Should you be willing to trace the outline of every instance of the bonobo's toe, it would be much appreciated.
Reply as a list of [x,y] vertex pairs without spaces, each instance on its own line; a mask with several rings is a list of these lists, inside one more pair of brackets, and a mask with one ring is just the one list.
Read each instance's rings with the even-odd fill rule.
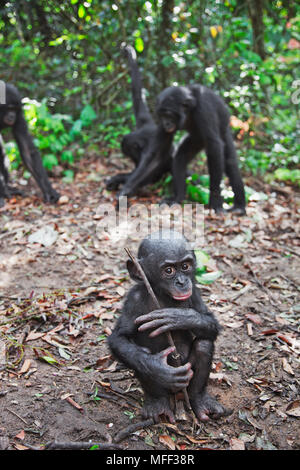
[[161,415],[165,415],[171,423],[175,423],[175,418],[172,410],[170,404],[168,397],[154,398],[147,397],[144,404],[142,411],[142,415],[145,419],[152,418],[155,422],[159,422],[159,418]]
[[193,400],[191,400],[191,404],[194,412],[200,421],[206,421],[210,418],[217,419],[223,416],[227,416],[231,414],[232,410],[227,409],[222,405],[213,397],[205,393],[204,395],[200,395]]

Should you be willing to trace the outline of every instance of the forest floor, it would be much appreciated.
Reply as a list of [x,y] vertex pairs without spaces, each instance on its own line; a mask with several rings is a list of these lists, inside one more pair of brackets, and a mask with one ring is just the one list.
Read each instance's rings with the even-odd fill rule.
[[[63,195],[59,205],[51,206],[41,203],[40,193],[31,179],[25,188],[26,197],[12,198],[0,212],[0,449],[43,449],[46,443],[95,442],[131,450],[265,449],[292,450],[300,448],[299,422],[300,412],[299,379],[299,255],[299,197],[294,188],[287,185],[270,186],[255,179],[245,179],[248,185],[268,195],[268,200],[249,202],[246,216],[238,218],[228,214],[222,217],[205,212],[205,251],[210,257],[209,271],[221,270],[223,275],[209,285],[202,286],[203,299],[216,316],[223,328],[217,341],[212,373],[209,382],[209,391],[234,412],[229,417],[197,425],[189,414],[172,425],[163,419],[157,424],[148,426],[142,423],[141,410],[143,394],[132,372],[117,363],[108,350],[106,338],[111,332],[121,309],[124,296],[132,284],[127,274],[124,247],[129,246],[136,254],[139,238],[116,241],[99,235],[99,204],[112,202],[114,195],[103,189],[107,168],[104,160],[96,159],[79,162],[74,183],[67,184],[54,177],[54,185]],[[157,203],[161,197],[147,190],[138,200],[144,204]],[[115,157],[111,160],[116,171],[125,162]],[[50,227],[47,234],[38,231]],[[137,422],[136,428],[126,428]]]

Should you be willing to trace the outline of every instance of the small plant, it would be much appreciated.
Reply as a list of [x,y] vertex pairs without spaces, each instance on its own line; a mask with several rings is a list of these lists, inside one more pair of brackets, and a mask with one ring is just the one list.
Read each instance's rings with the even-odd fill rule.
[[[201,284],[206,284],[204,285],[210,284],[220,277],[222,273],[218,270],[215,270],[215,266],[208,266],[211,264],[211,260],[209,256],[205,252],[201,250],[195,250],[196,262],[197,262],[196,275],[196,280]],[[210,268],[210,271],[207,269]]]

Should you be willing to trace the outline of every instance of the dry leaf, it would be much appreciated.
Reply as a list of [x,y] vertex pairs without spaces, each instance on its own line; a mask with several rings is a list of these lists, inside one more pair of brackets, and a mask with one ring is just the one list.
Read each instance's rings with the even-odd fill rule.
[[159,437],[159,441],[167,447],[172,450],[174,450],[176,449],[176,445],[172,438],[170,436],[166,435],[162,435]]
[[230,444],[230,450],[245,450],[245,445],[244,441],[241,440],[237,438],[233,438],[229,440]]
[[287,360],[286,358],[282,358],[282,363],[284,371],[290,374],[290,375],[294,375],[294,372]]
[[300,417],[300,400],[295,400],[295,401],[289,404],[286,409],[286,413],[289,415],[297,417]]
[[31,365],[31,359],[26,359],[23,364],[19,372],[20,375],[26,373],[29,369]]
[[14,437],[21,440],[24,440],[25,436],[25,432],[26,431],[22,430]]

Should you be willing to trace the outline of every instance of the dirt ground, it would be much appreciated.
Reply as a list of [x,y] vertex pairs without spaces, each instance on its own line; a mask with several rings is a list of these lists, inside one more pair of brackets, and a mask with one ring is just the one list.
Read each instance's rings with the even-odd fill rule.
[[[99,203],[112,203],[114,195],[104,190],[105,163],[99,159],[80,163],[73,184],[65,184],[54,178],[54,186],[61,189],[62,199],[58,206],[43,205],[34,182],[30,181],[25,188],[26,197],[11,199],[0,212],[0,449],[43,449],[47,443],[94,442],[130,450],[266,449],[293,450],[300,448],[299,424],[300,408],[299,383],[299,230],[299,210],[295,188],[287,186],[269,186],[254,180],[245,180],[251,187],[268,194],[268,200],[249,202],[246,217],[238,218],[228,214],[220,218],[205,211],[205,252],[212,258],[208,270],[222,270],[222,276],[210,284],[201,286],[204,300],[217,317],[223,328],[218,340],[208,390],[233,412],[230,416],[203,424],[196,424],[188,413],[174,425],[165,421],[151,426],[141,425],[142,392],[131,371],[121,366],[111,357],[106,341],[120,312],[124,296],[131,284],[125,268],[126,256],[123,246],[129,246],[135,254],[140,240],[134,238],[118,241],[99,235]],[[45,247],[45,238],[35,242],[29,237],[45,226],[50,226],[50,245]],[[161,199],[156,192],[153,197],[148,190],[138,200],[148,205]],[[127,427],[136,423],[137,427],[129,432]],[[120,165],[115,158],[115,168]],[[123,438],[118,434],[125,430]]]

